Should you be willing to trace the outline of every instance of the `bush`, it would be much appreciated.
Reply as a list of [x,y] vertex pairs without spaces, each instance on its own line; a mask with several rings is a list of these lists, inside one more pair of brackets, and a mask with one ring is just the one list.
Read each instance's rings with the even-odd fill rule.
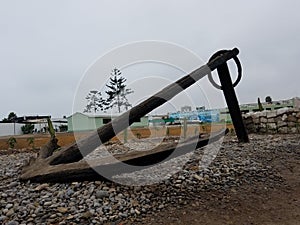
[[33,133],[34,127],[34,125],[32,124],[26,124],[22,126],[21,129],[24,135],[25,134],[29,134]]
[[59,128],[60,133],[61,132],[65,132],[68,131],[68,126],[66,125],[60,125]]
[[17,141],[15,137],[10,137],[7,142],[9,146],[9,148],[13,149],[17,143]]
[[32,147],[32,149],[35,149],[34,137],[31,137],[27,138],[27,140],[29,147]]
[[135,136],[139,139],[141,139],[141,135],[138,131],[136,134],[135,132]]

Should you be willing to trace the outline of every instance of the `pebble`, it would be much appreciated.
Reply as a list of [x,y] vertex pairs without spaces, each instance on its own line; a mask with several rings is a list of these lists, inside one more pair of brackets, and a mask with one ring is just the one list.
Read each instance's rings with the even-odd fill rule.
[[[121,181],[129,185],[122,185],[111,182],[96,181],[92,182],[81,182],[49,184],[36,184],[29,182],[19,182],[18,177],[23,162],[31,157],[33,153],[21,153],[6,155],[0,155],[0,175],[5,178],[1,182],[0,187],[1,191],[0,208],[0,224],[7,224],[11,225],[25,224],[29,225],[34,224],[91,224],[116,223],[121,220],[127,219],[131,220],[142,218],[144,214],[150,214],[166,208],[170,205],[181,205],[188,204],[187,198],[193,191],[216,190],[222,190],[227,189],[235,194],[238,186],[243,183],[259,181],[266,182],[273,182],[271,186],[276,184],[281,178],[270,166],[268,161],[263,161],[261,156],[265,155],[269,157],[270,153],[284,149],[288,146],[289,151],[293,152],[292,146],[297,146],[299,142],[297,135],[283,136],[268,136],[267,142],[264,135],[251,135],[251,142],[243,145],[239,144],[234,137],[228,137],[223,144],[212,144],[180,157],[170,160],[159,167],[154,167],[128,174],[121,174],[113,178],[117,181]],[[149,148],[158,145],[155,141],[147,140],[143,141],[139,140],[136,144],[130,142],[121,148],[112,143],[110,152],[115,153],[137,149]],[[100,147],[93,157],[102,155]],[[130,186],[131,182],[135,184],[143,184],[148,182],[149,186],[140,185]],[[273,179],[265,179],[270,176]]]
[[49,187],[49,185],[45,183],[46,184],[42,184],[36,187],[35,190],[36,191],[40,191],[45,189]]
[[96,196],[97,198],[101,198],[108,197],[109,196],[109,192],[108,191],[98,190],[100,191],[96,191]]
[[6,220],[8,218],[5,216],[0,216],[0,222],[2,222]]
[[68,208],[63,207],[59,207],[58,206],[57,211],[61,213],[66,213],[68,210]]
[[13,204],[10,204],[10,203],[6,205],[6,208],[9,209],[13,207]]
[[19,183],[15,181],[13,183],[12,181],[9,185],[10,188],[18,186]]
[[14,209],[9,209],[11,210],[7,211],[6,216],[10,217],[11,216],[15,213]]
[[18,225],[20,224],[16,221],[10,221],[6,224],[9,225]]

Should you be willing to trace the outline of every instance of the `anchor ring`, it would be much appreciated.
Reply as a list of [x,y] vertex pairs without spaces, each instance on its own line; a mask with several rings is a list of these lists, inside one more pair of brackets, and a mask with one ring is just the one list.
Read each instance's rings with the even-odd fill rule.
[[[235,62],[237,66],[238,74],[236,81],[233,83],[233,87],[237,86],[237,85],[240,81],[242,77],[242,69],[241,64],[237,56],[234,56],[233,59]],[[214,81],[211,73],[209,73],[208,76],[208,78],[212,85],[216,88],[222,90],[222,86],[221,86]],[[213,60],[219,56],[229,51],[227,50],[220,50],[210,57],[209,62]]]

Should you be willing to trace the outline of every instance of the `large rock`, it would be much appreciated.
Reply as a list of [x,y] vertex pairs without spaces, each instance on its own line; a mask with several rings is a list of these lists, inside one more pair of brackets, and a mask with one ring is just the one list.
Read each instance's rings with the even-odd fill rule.
[[277,130],[277,128],[276,123],[267,123],[267,126],[268,130]]
[[291,111],[291,109],[289,108],[282,108],[280,109],[279,109],[276,111],[277,115],[282,115],[287,113]]
[[277,116],[277,115],[276,111],[268,111],[267,114],[267,118],[273,118]]
[[296,116],[290,115],[288,115],[287,120],[289,122],[297,122],[297,120]]
[[281,127],[279,128],[278,129],[278,133],[280,133],[284,134],[288,133],[288,127]]
[[289,127],[288,132],[291,133],[298,133],[298,129],[295,127]]
[[261,123],[267,123],[268,121],[269,120],[265,117],[261,117],[260,120]]
[[288,125],[287,122],[285,122],[281,120],[277,122],[277,127],[279,128],[280,127],[284,127]]

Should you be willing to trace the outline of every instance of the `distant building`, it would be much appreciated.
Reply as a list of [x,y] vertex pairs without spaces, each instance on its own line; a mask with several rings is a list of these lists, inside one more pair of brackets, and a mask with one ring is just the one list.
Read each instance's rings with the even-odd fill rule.
[[[72,115],[68,117],[67,116],[68,128],[68,132],[87,131],[95,130],[96,129],[108,123],[119,115],[115,114],[116,115],[88,115],[83,113],[77,112]],[[148,127],[149,124],[148,120],[148,116],[143,116],[139,121],[135,122],[130,126],[132,127]]]
[[175,120],[179,120],[186,119],[189,121],[193,121],[206,122],[210,123],[211,122],[219,122],[219,111],[217,110],[205,110],[203,111],[197,111],[181,112],[171,113],[170,112],[169,117]]
[[24,124],[16,123],[0,123],[0,136],[8,136],[21,135],[23,134],[21,128]]
[[33,124],[34,128],[33,133],[47,133],[48,131],[48,124],[47,119],[50,118],[52,122],[54,128],[56,132],[63,132],[67,131],[67,119],[65,118],[51,118],[51,116],[24,116],[20,117],[16,117],[13,121],[9,122],[0,122],[0,136],[17,135],[22,135],[23,133],[21,127],[27,124]]
[[190,106],[184,106],[182,107],[181,108],[181,112],[188,112],[192,111],[192,107]]

